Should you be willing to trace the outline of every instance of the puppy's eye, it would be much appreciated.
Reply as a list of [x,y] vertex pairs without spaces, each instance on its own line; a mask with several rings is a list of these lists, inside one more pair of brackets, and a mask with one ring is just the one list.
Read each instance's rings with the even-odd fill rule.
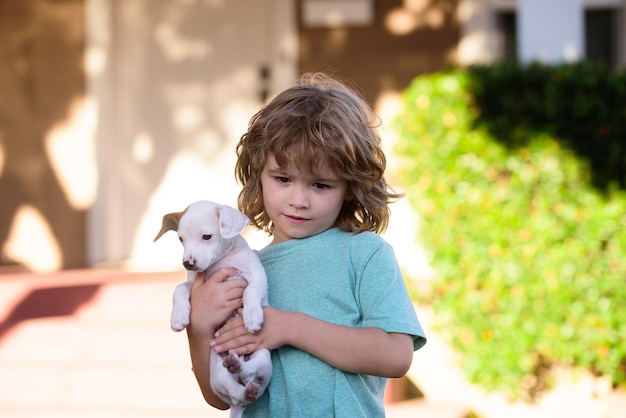
[[208,234],[204,234],[202,237],[203,240],[210,240],[212,237],[212,235]]
[[179,237],[179,240],[182,244],[183,240],[182,237]]

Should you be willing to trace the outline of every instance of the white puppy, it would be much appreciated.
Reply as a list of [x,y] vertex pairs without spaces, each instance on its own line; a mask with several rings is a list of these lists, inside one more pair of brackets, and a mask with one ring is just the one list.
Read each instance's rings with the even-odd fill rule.
[[[221,267],[231,267],[239,270],[239,276],[249,282],[243,293],[243,318],[246,329],[251,333],[259,331],[263,323],[263,313],[262,306],[267,306],[267,280],[265,272],[259,260],[240,233],[249,223],[248,218],[242,213],[233,208],[207,201],[199,201],[190,205],[185,211],[167,214],[163,217],[162,227],[154,241],[170,230],[176,231],[184,248],[183,265],[188,270],[187,281],[177,286],[174,293],[171,325],[173,330],[180,331],[189,324],[190,308],[190,291],[197,274],[203,272],[206,278]],[[239,356],[234,353],[219,355],[211,349],[211,386],[215,394],[231,406],[230,417],[240,417],[245,406],[257,400],[266,388],[272,373],[271,357],[268,350],[262,348],[249,356]]]

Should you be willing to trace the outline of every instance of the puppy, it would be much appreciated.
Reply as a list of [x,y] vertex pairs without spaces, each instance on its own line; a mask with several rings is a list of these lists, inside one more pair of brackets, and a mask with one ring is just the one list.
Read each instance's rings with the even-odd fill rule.
[[[184,248],[183,265],[188,272],[186,282],[178,285],[174,291],[171,326],[174,331],[181,331],[189,324],[190,310],[190,291],[197,274],[202,272],[206,278],[221,267],[231,267],[239,270],[239,276],[249,282],[243,293],[243,318],[246,329],[251,333],[259,331],[263,323],[263,313],[262,306],[267,306],[267,280],[265,272],[259,260],[240,233],[249,224],[249,219],[242,213],[233,208],[207,201],[199,201],[190,205],[185,211],[166,214],[163,218],[162,227],[154,241],[170,230],[176,231]],[[210,356],[211,376],[210,383],[214,393],[231,406],[230,417],[240,417],[246,405],[256,401],[266,388],[272,373],[272,365],[269,351],[265,349],[259,350],[249,356],[239,356],[235,353],[225,353],[218,355],[212,348]]]

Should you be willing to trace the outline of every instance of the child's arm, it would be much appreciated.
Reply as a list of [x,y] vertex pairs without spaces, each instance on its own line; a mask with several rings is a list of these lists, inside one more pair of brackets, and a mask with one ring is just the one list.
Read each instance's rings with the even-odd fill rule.
[[274,349],[284,345],[291,345],[315,356],[335,367],[346,372],[389,377],[401,377],[407,372],[411,364],[413,353],[413,344],[412,337],[405,334],[389,333],[377,328],[357,328],[338,325],[323,321],[301,313],[282,311],[269,307],[264,308],[265,320],[262,330],[254,335],[248,334],[240,318],[236,318],[220,329],[212,343],[218,352],[232,350],[240,354],[248,354],[260,348]]
[[228,409],[229,405],[224,402],[212,392],[210,385],[210,342],[213,338],[215,330],[219,327],[231,316],[233,312],[242,307],[243,292],[247,284],[244,280],[236,279],[225,281],[228,277],[236,275],[239,271],[229,268],[222,268],[205,280],[197,277],[191,288],[191,312],[190,323],[187,328],[192,368],[205,400],[211,405],[219,409]]

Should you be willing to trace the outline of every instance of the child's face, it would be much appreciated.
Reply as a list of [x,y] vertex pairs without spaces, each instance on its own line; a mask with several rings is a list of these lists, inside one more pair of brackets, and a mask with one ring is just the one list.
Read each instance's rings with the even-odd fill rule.
[[344,202],[347,198],[347,182],[340,179],[327,168],[322,165],[318,176],[309,173],[303,172],[294,167],[288,168],[280,167],[272,154],[269,154],[261,175],[261,182],[265,209],[274,226],[274,235],[272,245],[296,238],[303,238],[317,234],[333,227]]

